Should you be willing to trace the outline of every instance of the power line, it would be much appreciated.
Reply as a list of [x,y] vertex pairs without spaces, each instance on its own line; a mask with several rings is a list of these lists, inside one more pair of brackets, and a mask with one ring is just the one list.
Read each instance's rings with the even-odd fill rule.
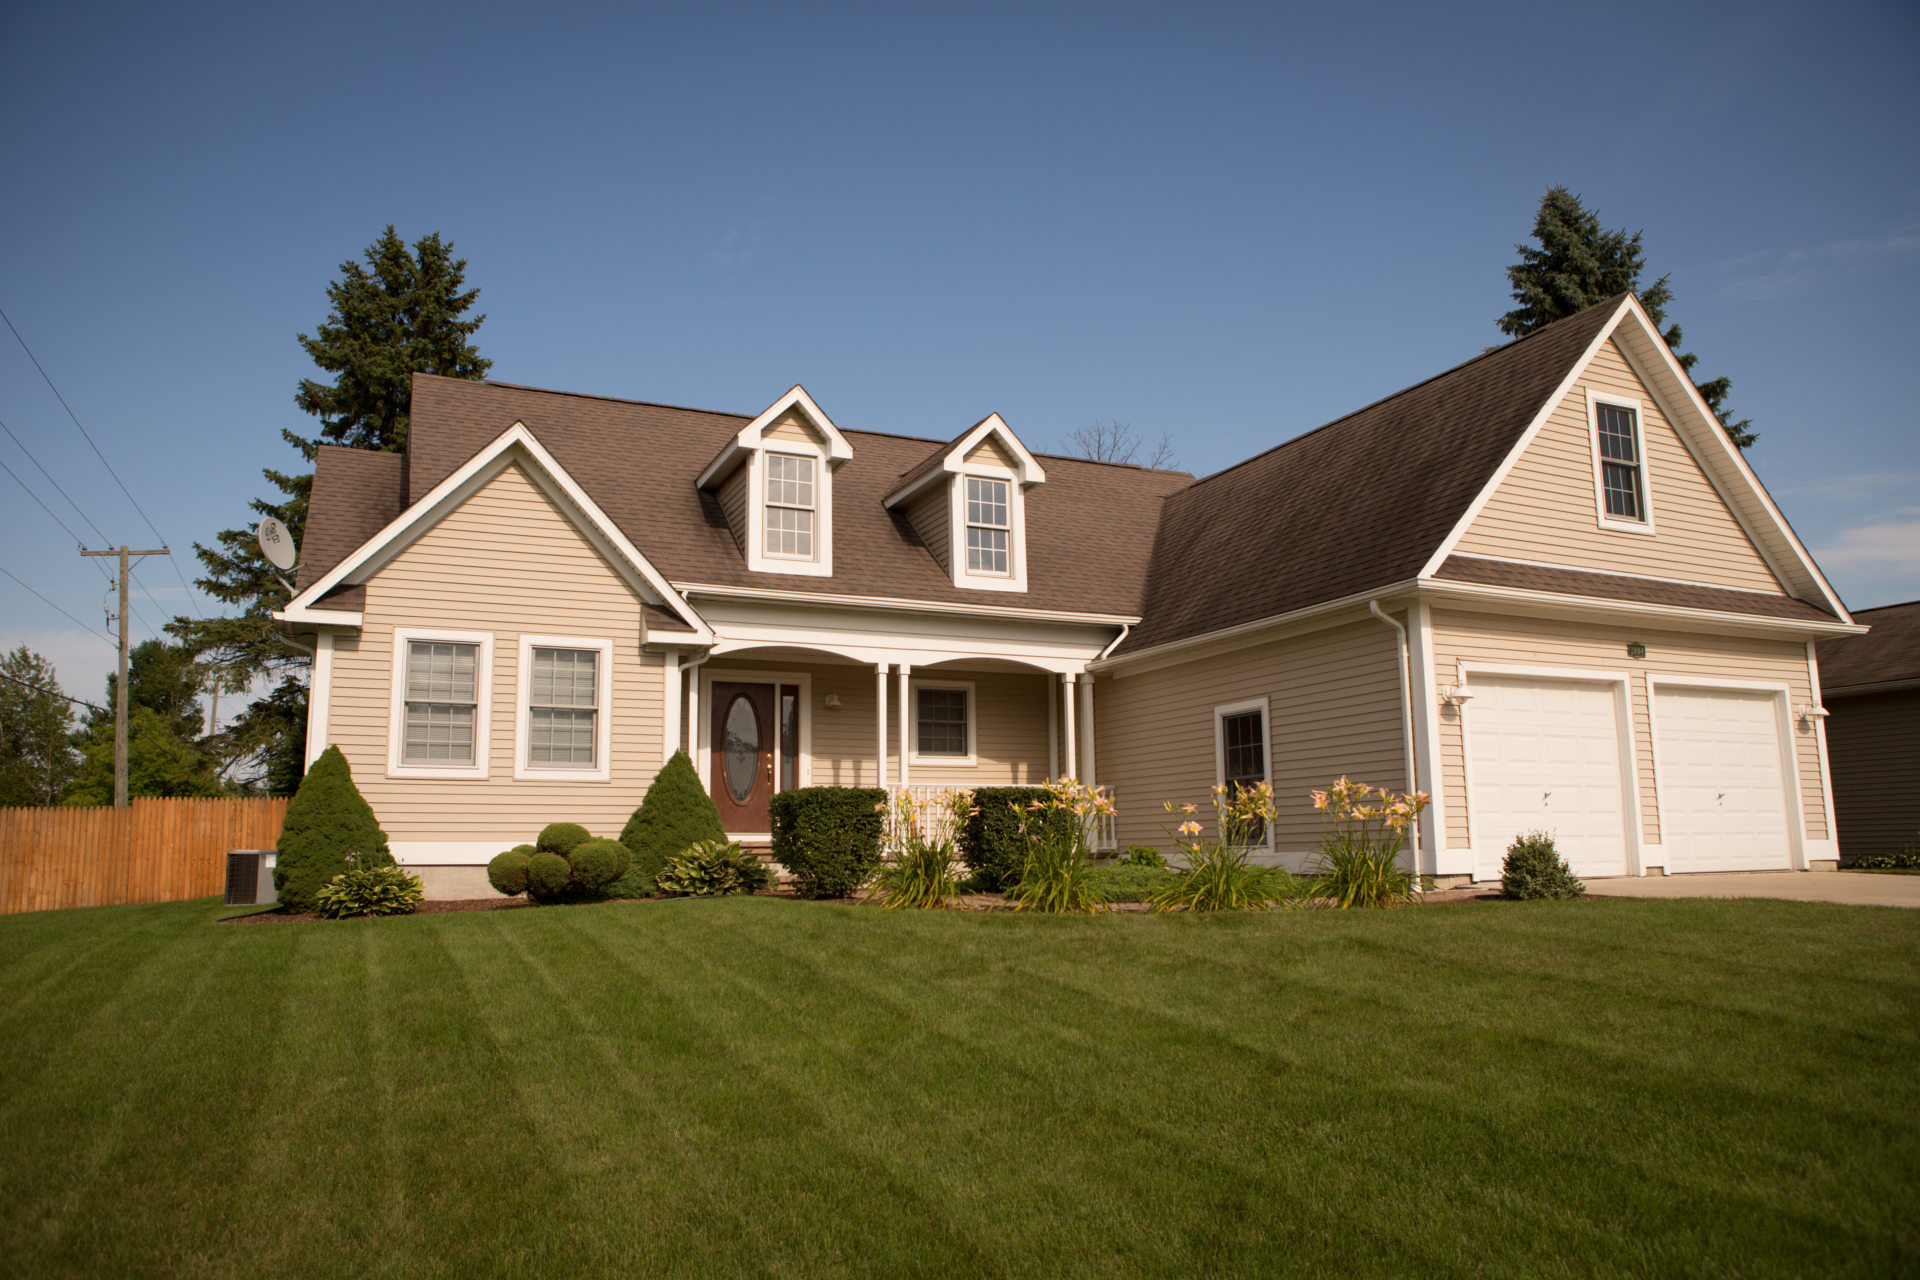
[[82,519],[100,538],[104,543],[112,541],[58,483],[4,421],[0,421],[0,428],[46,478]]
[[[0,308],[0,320],[4,320],[7,326],[70,418],[151,532],[168,548],[171,544],[158,530],[126,486],[51,379],[4,310]],[[192,589],[171,552],[168,558],[188,595],[189,606],[198,614],[199,610],[193,603]]]
[[[0,565],[0,573],[7,577],[84,630],[88,635],[96,635],[89,626],[43,595],[4,567]],[[104,636],[98,636],[103,642],[112,646],[113,642]]]
[[107,709],[60,692],[35,685],[0,671],[0,678],[43,695],[61,699],[69,703],[87,708],[90,710],[104,714],[112,714]]

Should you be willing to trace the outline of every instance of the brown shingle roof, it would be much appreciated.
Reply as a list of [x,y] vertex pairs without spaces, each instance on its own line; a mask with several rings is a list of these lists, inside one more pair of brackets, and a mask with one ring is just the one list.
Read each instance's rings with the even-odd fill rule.
[[1048,458],[1048,483],[1031,488],[1024,502],[1029,544],[1027,593],[1015,596],[955,589],[903,517],[881,506],[905,472],[924,462],[935,441],[846,430],[855,455],[834,472],[834,573],[831,578],[749,572],[714,495],[695,490],[696,477],[747,417],[416,374],[411,412],[409,501],[416,501],[517,420],[523,423],[653,564],[672,581],[976,605],[984,609],[1040,609],[1128,616],[1137,615],[1162,500],[1192,480],[1188,474]]
[[1413,578],[1418,574],[1600,331],[1628,300],[1622,294],[1188,486],[1166,502],[1145,594],[1144,619],[1118,652],[1130,652],[1273,616]]
[[1793,597],[1583,571],[1543,567],[1451,554],[1434,575],[1438,579],[1506,587],[1583,597],[1668,605],[1773,618],[1831,622],[1835,617],[1823,608]]
[[[397,516],[403,508],[406,459],[400,454],[321,445],[317,454],[296,584],[303,589],[317,581]],[[327,608],[357,610],[364,607],[364,588],[342,587],[328,593],[320,605]]]
[[1853,621],[1872,627],[1866,635],[1842,637],[1818,642],[1817,653],[1823,694],[1854,687],[1920,679],[1920,600],[1878,608],[1852,611]]

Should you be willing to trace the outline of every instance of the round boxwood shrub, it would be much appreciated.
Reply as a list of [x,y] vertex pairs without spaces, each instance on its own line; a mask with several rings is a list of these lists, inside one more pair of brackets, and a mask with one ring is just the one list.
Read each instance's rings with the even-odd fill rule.
[[613,897],[646,897],[656,893],[656,880],[669,857],[704,841],[727,841],[716,807],[685,752],[677,750],[652,780],[639,807],[632,813],[618,840],[630,853],[629,869],[606,889]]
[[1503,862],[1502,895],[1511,899],[1568,899],[1580,897],[1584,892],[1584,886],[1557,851],[1551,833],[1534,830],[1519,836],[1510,847]]
[[795,893],[806,898],[844,898],[868,882],[879,865],[887,793],[879,788],[811,787],[776,793],[770,804],[773,857],[793,874]]
[[568,857],[572,873],[571,890],[584,895],[597,894],[625,873],[630,861],[628,850],[618,842],[602,839],[590,839],[577,844]]
[[586,828],[577,824],[561,822],[549,824],[542,829],[536,840],[538,850],[566,856],[578,845],[592,838]]
[[497,855],[488,864],[488,877],[491,884],[498,892],[510,896],[517,895],[525,890],[527,883],[527,870],[530,859],[537,850],[532,845],[522,845]]
[[567,859],[555,853],[540,850],[527,861],[526,888],[530,898],[556,900],[565,896],[572,878],[573,870]]
[[288,912],[311,912],[317,908],[317,891],[350,868],[345,855],[355,852],[360,868],[391,863],[386,835],[379,827],[373,811],[355,787],[347,761],[338,748],[330,745],[309,769],[288,807],[278,844],[274,879],[279,901]]

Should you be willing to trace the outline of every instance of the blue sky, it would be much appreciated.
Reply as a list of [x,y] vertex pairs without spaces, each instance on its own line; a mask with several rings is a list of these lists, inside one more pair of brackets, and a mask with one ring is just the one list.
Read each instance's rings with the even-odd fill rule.
[[[842,427],[943,436],[997,410],[1036,448],[1098,418],[1168,435],[1188,470],[1216,470],[1497,343],[1508,266],[1547,184],[1568,183],[1612,226],[1640,227],[1704,377],[1726,374],[1762,439],[1748,457],[1854,608],[1920,597],[1920,422],[1907,388],[1920,346],[1920,11],[1910,5],[1550,6],[551,6],[146,6],[37,3],[0,12],[1,303],[163,537],[180,550],[244,519],[264,467],[293,463],[279,429],[312,432],[291,397],[309,367],[294,338],[325,318],[325,284],[391,221],[410,240],[435,229],[456,242],[489,317],[477,341],[506,381],[752,413],[801,381]],[[153,538],[12,339],[0,330],[0,418],[114,542]],[[94,628],[106,582],[53,520],[0,473],[0,565]],[[97,696],[112,648],[0,575],[0,645],[30,644],[55,659],[68,690]],[[191,604],[172,566],[148,562],[135,635]],[[0,457],[89,542],[98,540],[3,435]]]

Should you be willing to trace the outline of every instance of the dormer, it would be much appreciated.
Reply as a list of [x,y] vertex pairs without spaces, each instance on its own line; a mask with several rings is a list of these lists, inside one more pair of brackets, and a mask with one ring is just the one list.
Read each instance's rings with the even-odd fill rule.
[[751,572],[831,576],[833,532],[832,483],[836,469],[852,457],[851,445],[801,386],[796,385],[734,436],[701,473],[696,486],[715,493]]
[[996,412],[984,419],[906,474],[884,501],[887,509],[902,511],[956,588],[1024,592],[1027,585],[1024,493],[1046,480],[1044,470]]

